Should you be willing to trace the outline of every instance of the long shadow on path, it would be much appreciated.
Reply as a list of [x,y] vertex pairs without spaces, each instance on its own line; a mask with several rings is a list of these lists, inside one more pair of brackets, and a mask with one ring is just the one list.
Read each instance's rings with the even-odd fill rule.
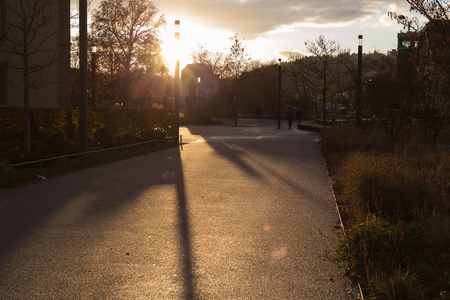
[[[118,258],[106,255],[101,247],[107,249],[133,247],[151,259],[161,254],[153,254],[154,245],[147,245],[139,240],[151,230],[172,230],[169,220],[174,220],[174,234],[167,235],[167,239],[173,236],[176,240],[165,240],[160,245],[173,245],[174,249],[178,249],[179,271],[183,282],[175,285],[183,289],[173,292],[185,299],[192,299],[196,293],[193,265],[189,216],[181,159],[180,150],[173,149],[59,177],[42,182],[13,189],[0,189],[0,285],[3,290],[0,295],[23,298],[32,298],[42,293],[57,298],[69,297],[74,289],[79,290],[80,297],[110,297],[115,294],[124,292],[129,284],[123,275],[115,274],[114,282],[108,281],[109,270],[118,268],[125,263],[128,268],[127,272],[132,273],[134,269],[143,267],[136,263],[128,263],[126,259],[133,259],[132,255]],[[173,203],[170,198],[159,200],[152,190],[164,190],[164,197],[171,197],[171,190],[175,191]],[[89,278],[94,272],[86,275],[85,270],[94,268],[100,272],[99,277]],[[148,277],[158,281],[160,276],[152,273],[159,272],[147,269]],[[148,209],[150,216],[141,220],[142,208]],[[157,295],[168,291],[152,291]],[[56,286],[65,286],[65,290],[57,289]],[[168,271],[162,267],[161,274]],[[60,273],[64,276],[53,276]],[[73,267],[66,269],[72,263]],[[152,282],[154,287],[158,283]]]

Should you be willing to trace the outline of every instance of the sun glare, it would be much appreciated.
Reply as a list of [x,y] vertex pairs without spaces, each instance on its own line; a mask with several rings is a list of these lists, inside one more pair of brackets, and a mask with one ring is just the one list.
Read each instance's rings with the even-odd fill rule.
[[[162,54],[169,68],[169,73],[173,75],[175,71],[175,64],[178,59],[180,62],[180,71],[188,64],[192,63],[192,52],[196,50],[199,45],[204,45],[208,50],[216,52],[217,51],[226,52],[230,44],[229,37],[234,36],[231,34],[226,32],[209,29],[184,19],[166,16],[167,18],[167,25],[161,30],[162,50]],[[175,35],[176,29],[175,24],[175,20],[180,20],[179,33],[180,31],[180,40],[176,42]]]

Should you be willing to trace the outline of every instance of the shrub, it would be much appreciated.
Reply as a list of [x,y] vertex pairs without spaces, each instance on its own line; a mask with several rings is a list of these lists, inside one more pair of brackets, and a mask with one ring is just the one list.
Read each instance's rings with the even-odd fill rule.
[[337,259],[348,263],[351,277],[360,282],[369,298],[384,299],[449,299],[450,281],[450,161],[449,148],[436,146],[428,147],[413,142],[395,147],[385,147],[381,144],[371,149],[365,146],[367,141],[361,141],[364,137],[355,134],[348,143],[342,143],[342,133],[324,135],[323,143],[325,156],[329,159],[330,154],[338,157],[333,174],[335,178],[334,188],[338,187],[337,199],[344,217],[344,223],[348,225],[348,234],[340,243]]
[[[176,127],[175,125],[177,120],[175,110],[167,109],[141,109],[133,108],[116,107],[112,108],[89,108],[88,115],[88,128],[89,140],[100,143],[105,146],[129,142],[136,142],[145,139],[149,132],[159,131],[166,136],[172,136],[176,134]],[[37,133],[34,135],[42,137],[38,140],[53,146],[58,144],[66,148],[73,144],[73,140],[79,136],[78,130],[79,110],[76,108],[71,110],[53,109],[33,109],[33,115],[35,120]],[[23,140],[23,109],[11,108],[0,108],[0,140],[14,139]]]
[[447,160],[438,158],[433,155],[421,157],[416,155],[392,154],[379,154],[371,152],[355,152],[346,157],[337,173],[337,180],[343,196],[340,200],[354,208],[354,214],[363,219],[369,214],[376,214],[394,222],[399,220],[410,221],[416,217],[416,212],[423,214],[431,213],[434,209],[447,210],[450,197],[448,182]]
[[420,284],[419,277],[417,273],[411,271],[407,268],[395,267],[392,273],[391,272],[388,276],[383,273],[378,272],[375,277],[373,283],[373,293],[376,298],[385,299],[424,299],[424,295],[423,288]]
[[113,144],[113,129],[109,126],[105,126],[107,127],[103,127],[96,130],[94,134],[94,142],[99,144],[105,147],[111,147]]
[[334,173],[335,169],[341,164],[347,153],[370,150],[372,151],[383,150],[385,147],[385,140],[382,136],[378,136],[374,134],[364,134],[359,131],[352,128],[340,127],[327,127],[321,131],[322,139],[321,144],[330,173]]
[[423,235],[420,228],[416,226],[408,225],[402,222],[393,225],[376,217],[372,216],[364,222],[352,229],[350,233],[342,239],[339,247],[337,259],[349,263],[351,277],[359,282],[372,293],[379,295],[383,293],[386,299],[412,299],[404,296],[411,292],[418,291],[419,286],[417,277],[415,272],[410,271],[410,264],[421,257],[423,252]]

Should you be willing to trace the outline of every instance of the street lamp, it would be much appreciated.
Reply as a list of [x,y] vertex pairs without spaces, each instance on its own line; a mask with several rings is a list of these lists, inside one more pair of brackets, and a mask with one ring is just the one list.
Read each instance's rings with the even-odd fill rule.
[[96,106],[96,55],[97,49],[94,45],[94,47],[92,47],[92,59],[91,63],[92,73],[92,82],[91,101],[91,106]]
[[278,59],[278,95],[277,114],[277,128],[280,129],[281,127],[281,59]]
[[[179,87],[180,81],[179,83],[180,71],[180,63],[179,58],[177,52],[177,58],[175,66],[175,107],[176,119],[177,125],[176,123],[177,137],[179,134]],[[177,43],[176,47],[179,48],[180,34],[180,20],[175,20],[175,39]]]
[[[80,88],[79,111],[80,109],[79,118],[80,149],[81,153],[88,151],[88,106],[87,83],[87,71],[88,67],[87,52],[87,0],[79,0],[79,58],[80,66],[79,70],[80,74]],[[83,155],[83,163],[85,163],[85,158]]]
[[361,129],[362,127],[362,74],[362,55],[363,39],[363,35],[359,35],[358,38],[358,76],[357,81],[356,102],[356,124],[357,128]]

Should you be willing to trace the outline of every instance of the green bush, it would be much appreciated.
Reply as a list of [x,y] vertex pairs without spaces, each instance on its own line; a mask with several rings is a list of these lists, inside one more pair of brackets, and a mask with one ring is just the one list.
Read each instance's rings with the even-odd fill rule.
[[96,130],[94,134],[94,142],[99,144],[102,146],[107,147],[111,147],[114,145],[113,138],[113,130],[110,126],[106,126]]
[[348,129],[344,130],[337,128],[324,131],[322,145],[327,162],[331,162],[337,199],[346,225],[348,234],[341,241],[338,251],[338,259],[347,263],[349,267],[349,276],[360,282],[368,299],[449,299],[450,283],[450,165],[449,149],[444,146],[428,147],[415,141],[394,147],[383,143],[383,139],[367,136]]
[[406,265],[409,263],[408,259],[417,255],[420,243],[420,231],[415,226],[409,226],[402,222],[392,225],[389,223],[373,216],[351,230],[342,240],[338,250],[339,254],[338,259],[349,262],[353,271],[356,271],[355,276],[360,276],[356,274],[372,274],[377,269],[388,270],[392,268],[392,260],[398,265]]
[[[115,107],[110,108],[89,108],[88,115],[88,128],[89,140],[98,143],[115,144],[111,142],[111,138],[117,142],[122,142],[129,140],[134,142],[144,140],[151,133],[157,131],[162,133],[166,136],[172,136],[176,134],[176,117],[175,110],[167,109],[146,109]],[[39,132],[34,136],[39,137],[39,141],[47,144],[54,145],[57,141],[59,144],[62,140],[71,142],[79,136],[78,130],[79,114],[78,108],[70,110],[54,109],[32,109],[37,131]],[[19,140],[23,140],[23,109],[17,108],[0,108],[0,136],[1,140],[15,139]]]
[[359,281],[368,293],[386,299],[415,299],[414,296],[420,293],[420,285],[419,277],[414,269],[414,262],[423,259],[424,250],[423,233],[419,227],[414,225],[408,225],[402,222],[393,225],[376,217],[371,217],[361,224],[352,229],[347,236],[342,239],[338,251],[338,260],[348,262],[350,274],[354,280]]
[[445,295],[450,291],[450,263],[447,259],[450,255],[450,238],[448,233],[450,229],[450,219],[435,215],[423,223],[408,224],[403,222],[392,224],[376,217],[372,217],[355,227],[341,240],[338,252],[337,259],[348,264],[350,277],[354,280],[360,282],[365,291],[367,296],[372,296],[378,299],[445,299],[440,296]]
[[418,274],[413,272],[406,268],[396,267],[392,270],[394,271],[387,275],[383,273],[377,273],[373,283],[373,294],[376,299],[424,299],[425,297],[423,287],[420,283]]

